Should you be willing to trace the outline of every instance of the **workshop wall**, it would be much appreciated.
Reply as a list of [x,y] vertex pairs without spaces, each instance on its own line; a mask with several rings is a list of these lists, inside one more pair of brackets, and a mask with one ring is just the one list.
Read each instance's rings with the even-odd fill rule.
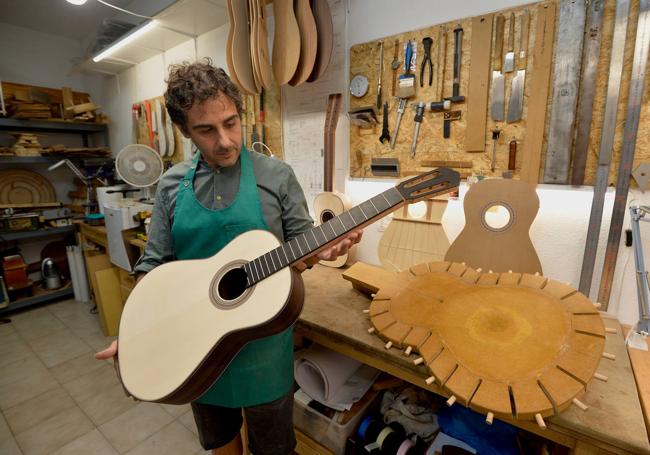
[[[566,185],[539,185],[540,210],[531,230],[531,237],[547,276],[578,286],[593,192],[592,187],[573,187]],[[386,0],[356,0],[349,2],[348,29],[349,47],[386,37],[424,28],[457,19],[520,6],[530,2],[508,1],[469,1],[445,3],[443,8],[433,8],[431,2],[423,0],[409,2],[409,7]],[[609,307],[609,311],[625,323],[635,323],[638,319],[633,253],[631,248],[620,246]],[[365,178],[348,178],[346,192],[354,203],[360,203],[395,184],[395,180],[376,179],[369,176]],[[594,299],[598,291],[613,202],[613,192],[611,188],[606,195],[591,295]],[[388,222],[382,221],[366,228],[363,241],[358,251],[358,260],[378,265],[377,243]],[[443,220],[443,226],[451,242],[460,232],[464,224],[462,200],[467,188],[463,185],[459,199],[450,201]],[[595,102],[592,138],[600,134],[600,124],[604,107],[604,81],[600,80]],[[600,74],[608,65],[612,26],[603,30]],[[643,107],[636,152],[648,150],[644,145],[648,135],[642,127],[648,114],[648,100]],[[645,223],[641,227],[646,263],[649,259],[650,231]],[[634,199],[641,204],[650,204],[650,195],[641,193],[633,186],[628,200]],[[617,163],[624,117],[619,116],[613,163]],[[637,4],[633,1],[628,37],[634,39]],[[592,168],[598,149],[591,144],[589,152],[588,168]],[[628,42],[625,62],[629,73],[631,54]],[[611,17],[612,1],[608,1],[605,17]],[[627,96],[627,83],[621,93],[621,104]],[[392,49],[384,54],[385,62],[392,59]],[[612,165],[610,180],[617,170],[617,165]],[[377,141],[380,133],[380,126],[372,140]],[[355,151],[350,149],[350,159],[355,160]],[[414,11],[431,11],[426,14],[414,14]],[[628,213],[623,226],[629,227]],[[593,180],[593,173],[586,178]],[[391,87],[386,81],[384,87]]]

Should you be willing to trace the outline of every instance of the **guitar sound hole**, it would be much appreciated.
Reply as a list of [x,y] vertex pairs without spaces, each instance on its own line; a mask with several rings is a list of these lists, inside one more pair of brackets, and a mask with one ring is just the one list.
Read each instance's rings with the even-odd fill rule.
[[329,210],[326,210],[322,212],[321,217],[321,224],[329,221],[335,217],[333,216],[335,216],[333,212]]
[[237,267],[230,270],[223,275],[218,285],[218,293],[220,298],[224,300],[234,300],[241,296],[246,291],[247,276],[246,272],[241,268]]

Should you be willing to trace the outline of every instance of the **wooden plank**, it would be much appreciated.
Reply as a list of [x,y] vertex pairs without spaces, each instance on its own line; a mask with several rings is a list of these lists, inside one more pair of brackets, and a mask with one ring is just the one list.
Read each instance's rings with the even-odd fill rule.
[[96,110],[100,108],[100,106],[96,106],[94,103],[90,102],[86,103],[85,103],[78,105],[73,105],[75,106],[68,107],[65,109],[67,112],[71,112],[76,115],[79,114]]
[[467,133],[465,141],[465,152],[484,152],[486,145],[486,129],[487,119],[486,115],[488,101],[491,45],[492,35],[493,13],[488,15],[473,17],[471,30],[472,38],[469,78],[469,82],[467,102],[468,102],[466,118],[467,124]]
[[650,351],[644,351],[629,347],[627,349],[629,355],[635,378],[636,383],[638,390],[647,431],[650,435]]
[[122,312],[123,306],[122,296],[120,286],[118,272],[116,267],[112,267],[107,269],[101,270],[95,272],[97,288],[95,294],[97,307],[101,318],[103,331],[106,336],[116,336],[118,333],[120,318]]
[[544,175],[543,179],[544,183],[564,184],[568,182],[572,146],[573,142],[575,113],[579,86],[582,48],[586,15],[586,5],[584,1],[566,0],[561,0],[556,38],[552,104],[549,125]]
[[522,146],[522,162],[521,179],[535,186],[538,184],[541,158],[544,136],[547,104],[553,52],[553,44],[555,24],[555,2],[540,4],[537,8],[536,35],[532,56],[533,60],[531,73],[530,92],[536,96],[529,97],[527,117],[528,132]]

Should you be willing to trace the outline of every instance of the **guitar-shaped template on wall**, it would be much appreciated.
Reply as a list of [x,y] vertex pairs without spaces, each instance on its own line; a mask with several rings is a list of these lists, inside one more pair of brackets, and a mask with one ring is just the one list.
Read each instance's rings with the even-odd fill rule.
[[[465,227],[449,248],[445,257],[446,261],[463,262],[472,267],[495,272],[506,272],[543,273],[540,261],[529,235],[529,231],[539,209],[539,199],[534,187],[524,181],[508,179],[489,179],[473,184],[465,195],[464,201]],[[491,220],[491,215],[499,215],[499,211],[506,215],[500,219]]]
[[238,236],[215,255],[205,259],[173,261],[162,265],[147,273],[130,294],[121,317],[119,332],[119,373],[126,391],[139,400],[175,404],[187,403],[200,397],[220,376],[234,357],[247,342],[281,332],[295,322],[302,309],[304,290],[301,277],[291,266],[316,254],[350,232],[361,228],[381,218],[405,204],[419,201],[434,195],[447,193],[458,187],[460,179],[458,173],[445,167],[411,178],[285,243],[281,242],[269,231],[253,230]]
[[[323,188],[324,192],[317,195],[314,200],[315,225],[318,226],[324,223],[350,209],[353,206],[345,195],[333,190],[333,184],[335,168],[335,137],[336,129],[341,108],[342,98],[341,94],[329,94],[327,105],[324,135],[324,184]],[[319,261],[323,265],[336,268],[342,267],[352,262],[355,256],[356,247],[352,246],[349,251],[345,254],[332,261]]]

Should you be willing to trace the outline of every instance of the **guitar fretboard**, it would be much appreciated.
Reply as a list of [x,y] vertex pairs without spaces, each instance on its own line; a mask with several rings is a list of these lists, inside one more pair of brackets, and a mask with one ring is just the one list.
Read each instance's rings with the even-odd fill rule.
[[247,275],[247,288],[273,274],[287,266],[306,259],[322,247],[367,223],[393,210],[405,201],[397,188],[392,188],[335,217],[330,220],[303,233],[273,250],[242,266]]

